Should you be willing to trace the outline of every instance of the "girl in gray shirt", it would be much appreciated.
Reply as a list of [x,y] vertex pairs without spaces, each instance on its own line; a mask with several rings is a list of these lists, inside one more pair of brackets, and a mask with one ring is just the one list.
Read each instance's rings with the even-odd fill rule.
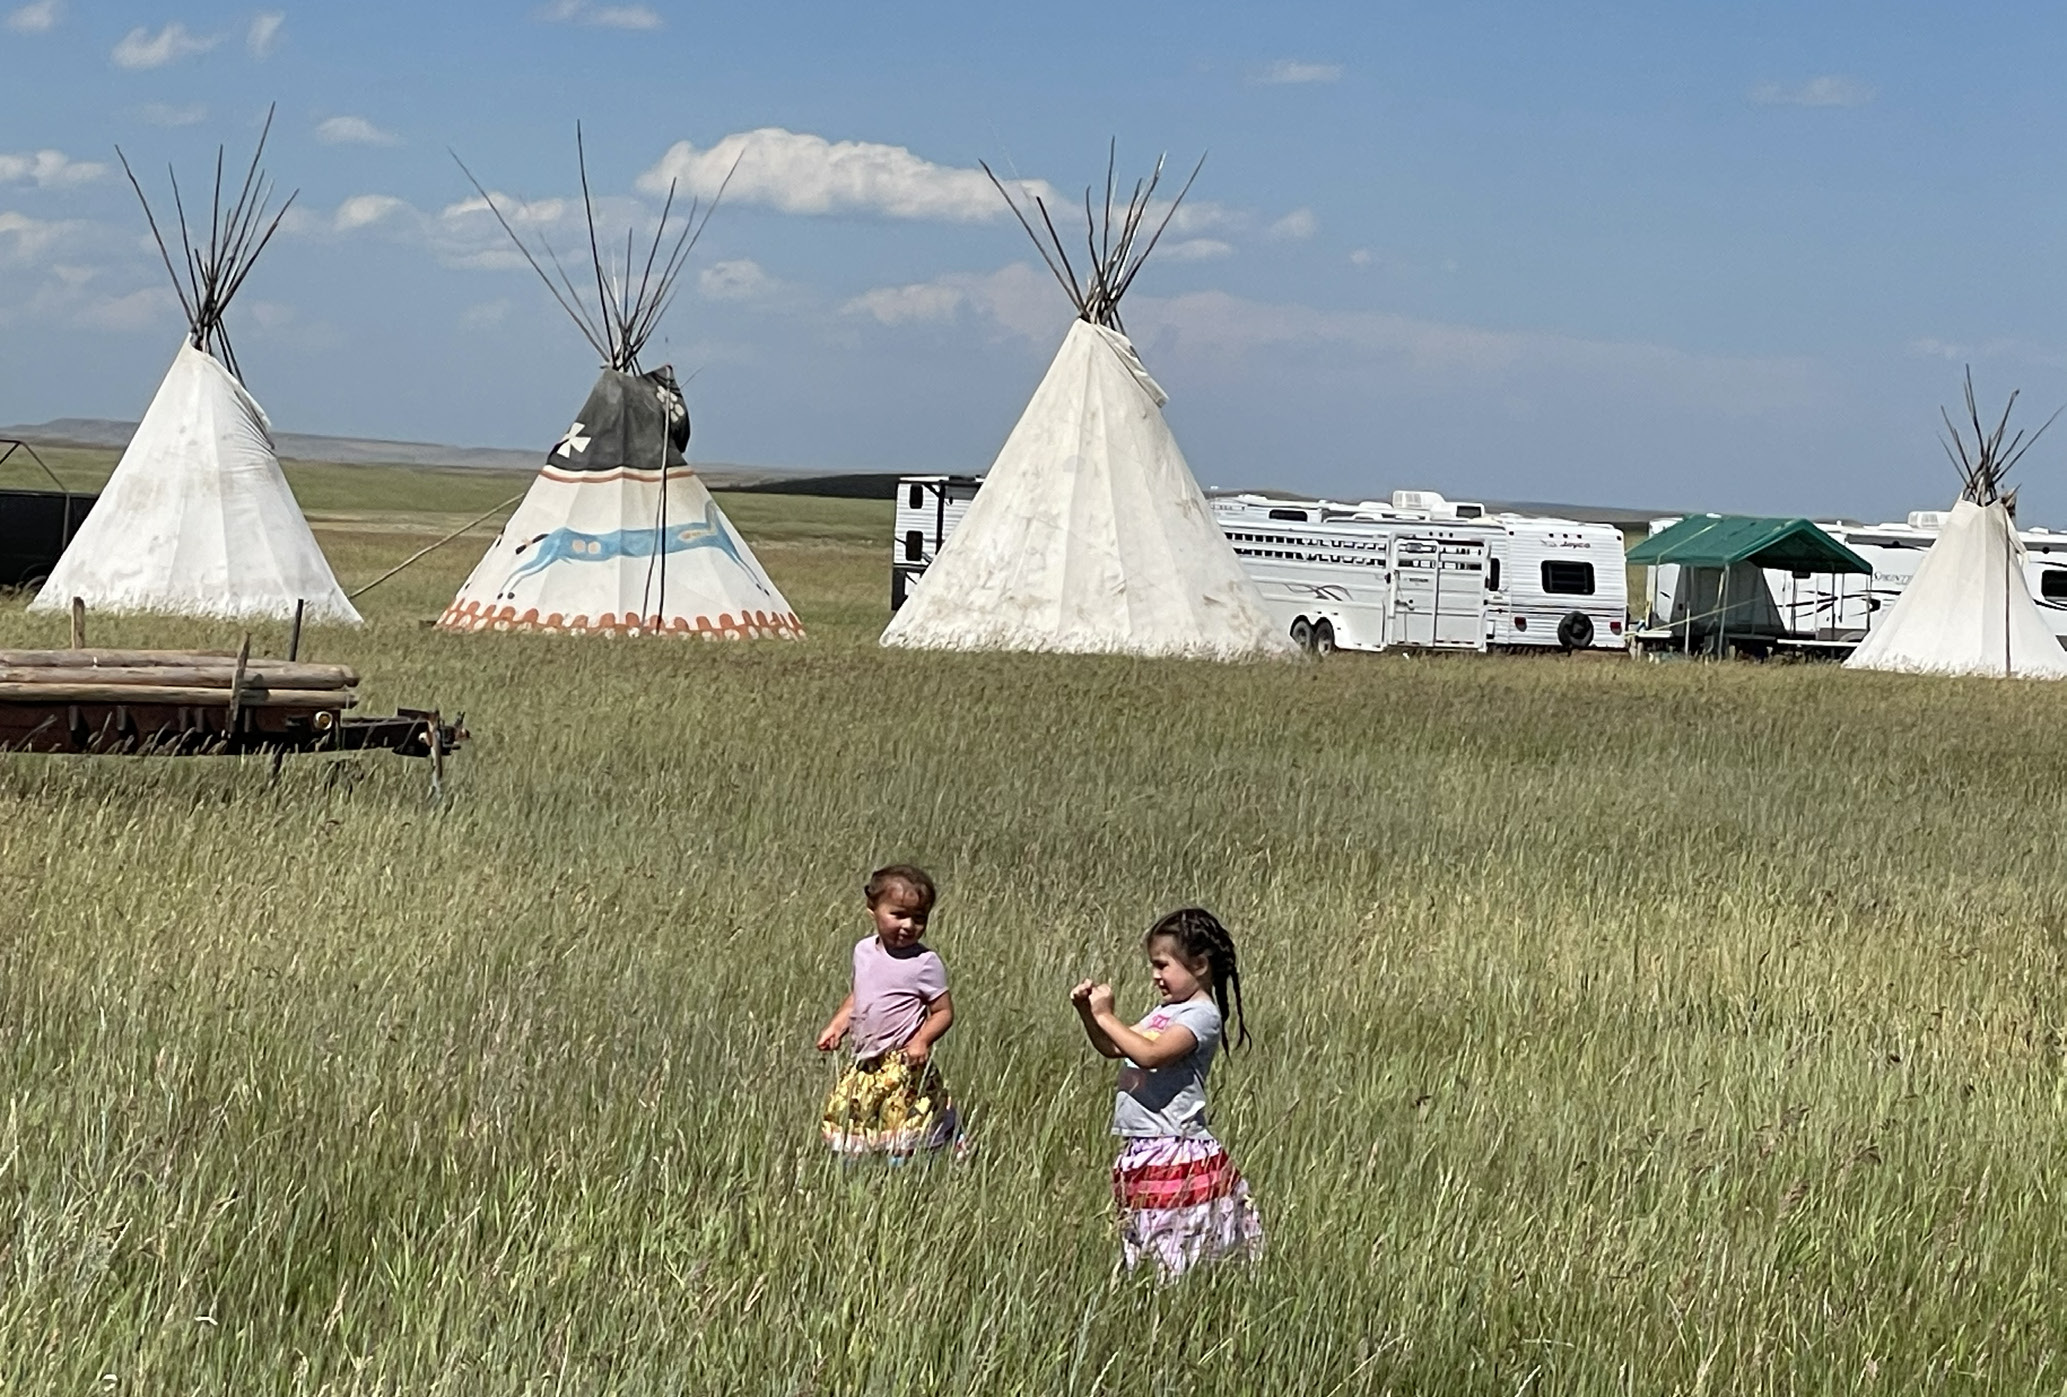
[[1247,1042],[1235,948],[1231,936],[1215,917],[1200,908],[1184,908],[1159,920],[1143,940],[1160,1003],[1137,1023],[1128,1026],[1116,1014],[1112,986],[1084,980],[1071,995],[1093,1048],[1122,1062],[1111,1129],[1123,1142],[1112,1172],[1125,1262],[1129,1269],[1150,1260],[1167,1280],[1202,1262],[1222,1257],[1257,1258],[1263,1247],[1262,1227],[1245,1182],[1208,1128],[1205,1083],[1232,1005],[1237,1044]]

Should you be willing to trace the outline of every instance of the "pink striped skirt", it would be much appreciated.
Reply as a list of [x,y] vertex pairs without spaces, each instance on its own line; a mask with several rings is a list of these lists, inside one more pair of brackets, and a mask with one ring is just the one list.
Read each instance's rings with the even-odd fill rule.
[[1246,1184],[1221,1145],[1213,1138],[1139,1137],[1126,1139],[1112,1170],[1125,1264],[1129,1269],[1151,1261],[1168,1280],[1197,1265],[1222,1258],[1258,1259],[1264,1248],[1263,1228]]

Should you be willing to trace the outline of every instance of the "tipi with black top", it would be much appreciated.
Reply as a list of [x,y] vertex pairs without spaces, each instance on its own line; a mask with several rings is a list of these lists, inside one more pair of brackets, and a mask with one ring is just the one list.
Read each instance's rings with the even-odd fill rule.
[[676,282],[717,201],[701,212],[693,201],[672,244],[666,241],[676,197],[672,184],[648,249],[641,258],[628,232],[622,265],[608,266],[598,243],[583,154],[579,155],[594,281],[592,292],[577,289],[548,244],[539,245],[557,278],[547,272],[477,180],[473,183],[506,232],[603,361],[601,373],[566,433],[551,448],[528,494],[439,620],[440,627],[461,630],[528,630],[595,634],[697,636],[709,639],[802,638],[797,616],[684,459],[691,426],[680,388],[670,366],[642,371],[639,358],[672,300]]
[[1190,187],[1189,179],[1150,232],[1147,225],[1163,163],[1118,206],[1110,157],[1101,215],[1086,190],[1081,274],[1041,197],[1032,197],[1032,216],[991,176],[1068,297],[1077,317],[961,522],[880,639],[885,646],[1242,658],[1293,653],[1212,515],[1161,411],[1167,397],[1142,364],[1121,323],[1120,304]]
[[29,607],[34,611],[63,610],[77,597],[93,608],[234,618],[291,617],[301,603],[308,619],[355,624],[361,619],[340,588],[282,473],[265,413],[244,386],[223,317],[293,201],[293,194],[272,210],[272,185],[259,166],[272,114],[234,199],[226,203],[220,147],[207,226],[189,225],[175,177],[172,197],[182,257],[175,267],[164,232],[125,157],[117,152],[140,200],[186,317],[187,330],[169,370],[97,502]]

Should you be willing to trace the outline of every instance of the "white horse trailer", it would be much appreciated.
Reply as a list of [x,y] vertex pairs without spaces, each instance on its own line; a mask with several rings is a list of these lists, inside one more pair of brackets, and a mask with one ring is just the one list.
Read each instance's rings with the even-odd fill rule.
[[1347,505],[1236,494],[1211,502],[1222,528],[1277,619],[1295,639],[1323,653],[1335,649],[1622,649],[1628,613],[1622,533],[1611,526],[1510,514],[1487,515],[1480,504],[1448,501],[1432,491],[1399,491],[1389,501]]
[[[1795,633],[1824,642],[1858,641],[1868,634],[1906,588],[1936,538],[1946,516],[1943,511],[1915,511],[1903,521],[1869,525],[1818,521],[1818,527],[1865,559],[1874,569],[1870,576],[1762,570],[1782,622]],[[2053,631],[2067,645],[2067,533],[2035,527],[2018,533],[2026,551],[2025,568],[2027,588]],[[1652,618],[1671,616],[1679,569],[1669,565],[1654,569]],[[1651,524],[1653,534],[1677,521],[1669,517]]]

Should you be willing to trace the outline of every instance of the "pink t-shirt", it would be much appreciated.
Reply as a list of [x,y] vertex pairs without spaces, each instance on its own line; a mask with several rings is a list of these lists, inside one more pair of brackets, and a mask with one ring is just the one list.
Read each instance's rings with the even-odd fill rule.
[[946,971],[939,955],[920,944],[901,954],[892,954],[874,934],[857,943],[853,957],[853,986],[854,1008],[849,1029],[851,1050],[855,1058],[866,1061],[906,1045],[926,1018],[927,1005],[947,992]]

